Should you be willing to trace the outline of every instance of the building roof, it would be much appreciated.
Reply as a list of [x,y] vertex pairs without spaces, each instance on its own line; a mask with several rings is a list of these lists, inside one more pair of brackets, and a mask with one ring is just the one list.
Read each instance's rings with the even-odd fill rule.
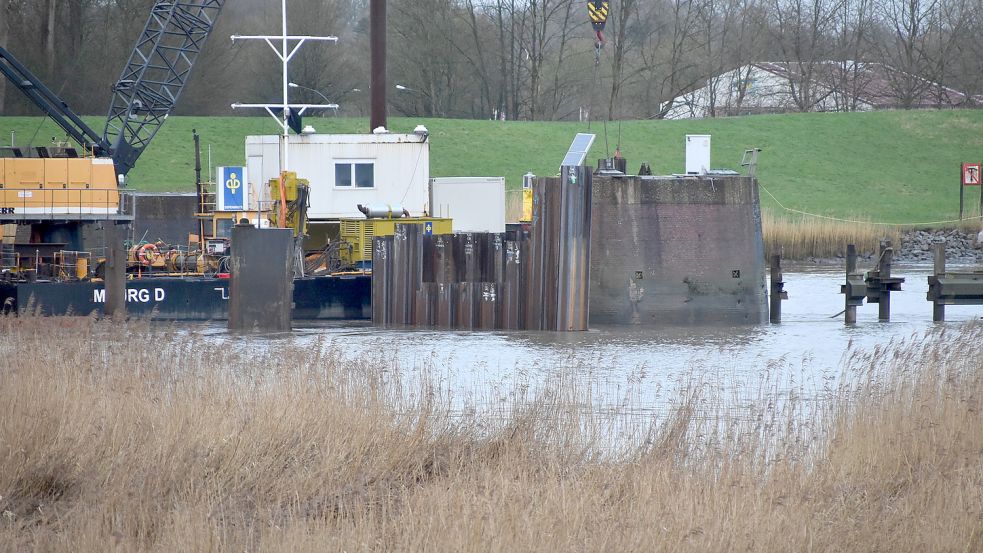
[[878,62],[820,61],[808,64],[800,62],[756,62],[751,65],[785,79],[803,81],[810,70],[816,83],[832,91],[841,93],[856,94],[858,100],[877,109],[899,108],[976,107],[983,105],[983,97],[969,95],[949,87]]

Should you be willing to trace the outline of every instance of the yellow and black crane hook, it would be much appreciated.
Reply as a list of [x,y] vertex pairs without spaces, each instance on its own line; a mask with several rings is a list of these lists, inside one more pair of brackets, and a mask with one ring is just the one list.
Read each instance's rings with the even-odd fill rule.
[[588,15],[596,37],[595,48],[595,62],[599,63],[600,52],[605,42],[603,31],[608,17],[610,5],[608,0],[588,0]]

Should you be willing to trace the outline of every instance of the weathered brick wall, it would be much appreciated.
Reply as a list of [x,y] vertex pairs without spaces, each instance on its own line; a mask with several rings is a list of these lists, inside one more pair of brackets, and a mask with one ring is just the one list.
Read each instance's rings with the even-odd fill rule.
[[737,324],[767,322],[767,310],[759,198],[755,179],[743,176],[709,177],[631,177],[619,178],[595,176],[593,184],[591,244],[590,324],[675,324],[710,323]]

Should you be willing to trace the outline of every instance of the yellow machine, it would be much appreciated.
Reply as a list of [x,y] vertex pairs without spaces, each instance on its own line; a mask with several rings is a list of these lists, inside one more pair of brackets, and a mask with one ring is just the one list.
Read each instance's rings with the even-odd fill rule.
[[531,188],[524,188],[522,191],[522,214],[519,222],[532,222],[533,204],[533,192]]
[[270,196],[274,204],[269,213],[270,226],[292,228],[295,236],[306,235],[308,230],[307,211],[307,205],[309,193],[309,180],[298,178],[296,173],[288,171],[283,173],[282,185],[279,178],[269,180]]
[[108,158],[0,158],[0,215],[17,216],[43,215],[47,217],[90,215],[116,215],[120,208],[120,195],[113,161]]
[[396,224],[418,224],[424,226],[424,232],[428,234],[452,234],[452,220],[448,218],[418,217],[405,217],[401,218],[390,218],[340,219],[340,240],[339,257],[343,263],[365,268],[372,258],[373,239],[378,236],[393,236]]

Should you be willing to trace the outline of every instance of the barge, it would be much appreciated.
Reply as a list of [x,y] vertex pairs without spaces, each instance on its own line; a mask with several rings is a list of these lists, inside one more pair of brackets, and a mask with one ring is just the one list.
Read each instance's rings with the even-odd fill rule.
[[[199,276],[187,277],[172,277],[163,276],[129,280],[126,284],[126,311],[129,316],[147,317],[159,320],[224,320],[228,318],[229,279]],[[43,315],[102,315],[105,302],[105,289],[102,282],[84,281],[37,281],[33,282],[0,282],[0,302],[4,313],[35,313]],[[358,320],[371,318],[370,294],[371,290],[371,277],[366,274],[316,276],[293,279],[293,319],[345,319]]]

